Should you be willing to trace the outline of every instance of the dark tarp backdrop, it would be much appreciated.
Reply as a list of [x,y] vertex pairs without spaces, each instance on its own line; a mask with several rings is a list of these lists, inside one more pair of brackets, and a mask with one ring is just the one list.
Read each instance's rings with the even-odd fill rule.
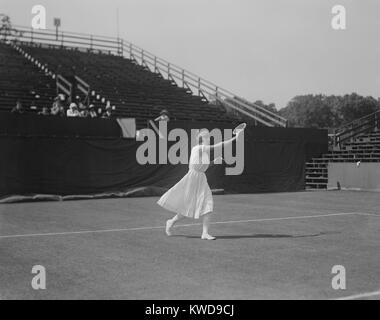
[[34,136],[83,137],[121,137],[121,131],[120,127],[116,121],[112,120],[97,118],[73,118],[49,116],[41,116],[34,114],[27,114],[17,115],[9,113],[0,113],[0,135]]
[[[32,131],[24,133],[18,136],[4,134],[0,135],[0,149],[2,153],[0,160],[0,196],[3,202],[36,199],[65,199],[110,196],[124,196],[129,195],[138,196],[159,195],[171,187],[185,175],[188,169],[188,165],[172,165],[168,164],[142,165],[138,164],[136,158],[136,150],[141,143],[133,139],[111,138],[82,137],[36,136]],[[225,165],[213,166],[206,172],[211,189],[223,189],[227,193],[278,192],[304,190],[304,170],[306,161],[327,151],[327,130],[282,128],[248,127],[244,135],[244,172],[239,176],[225,176]],[[224,124],[218,123],[205,125],[201,122],[177,122],[171,121],[168,128],[182,128],[189,132],[191,128],[233,128],[235,124]],[[59,119],[62,123],[68,119]],[[117,121],[103,120],[111,123]]]

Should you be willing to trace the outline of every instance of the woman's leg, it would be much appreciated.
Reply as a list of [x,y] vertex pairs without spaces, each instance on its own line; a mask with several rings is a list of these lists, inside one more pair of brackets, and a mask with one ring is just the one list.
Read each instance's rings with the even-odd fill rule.
[[181,220],[185,218],[185,217],[179,214],[177,214],[171,219],[167,220],[166,225],[166,233],[168,236],[172,236],[171,229],[174,225],[176,223]]
[[216,238],[210,235],[209,232],[209,228],[211,217],[211,213],[208,213],[203,216],[203,230],[201,238],[205,240],[215,240]]

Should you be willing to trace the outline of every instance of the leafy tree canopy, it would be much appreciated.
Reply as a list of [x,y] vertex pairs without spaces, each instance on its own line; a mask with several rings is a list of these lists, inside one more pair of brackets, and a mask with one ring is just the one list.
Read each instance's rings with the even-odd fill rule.
[[354,93],[341,96],[330,95],[330,96],[320,94],[318,95],[300,95],[293,98],[287,105],[287,106],[279,111],[280,115],[288,119],[289,123],[289,126],[298,127],[333,128],[339,127],[344,124],[372,113],[380,110],[380,101],[372,97],[365,97]]

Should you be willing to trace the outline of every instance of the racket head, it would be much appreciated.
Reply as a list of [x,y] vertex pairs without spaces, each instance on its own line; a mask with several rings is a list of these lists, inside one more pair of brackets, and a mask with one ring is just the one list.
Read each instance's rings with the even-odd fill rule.
[[245,129],[247,124],[246,123],[242,123],[240,124],[233,130],[233,134],[235,135],[239,132]]

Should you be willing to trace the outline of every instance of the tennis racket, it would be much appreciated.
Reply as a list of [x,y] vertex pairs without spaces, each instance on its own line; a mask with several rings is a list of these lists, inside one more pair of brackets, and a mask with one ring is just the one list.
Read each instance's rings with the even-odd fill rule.
[[233,134],[236,135],[241,131],[242,131],[246,128],[247,124],[246,123],[242,123],[236,127],[233,131]]

